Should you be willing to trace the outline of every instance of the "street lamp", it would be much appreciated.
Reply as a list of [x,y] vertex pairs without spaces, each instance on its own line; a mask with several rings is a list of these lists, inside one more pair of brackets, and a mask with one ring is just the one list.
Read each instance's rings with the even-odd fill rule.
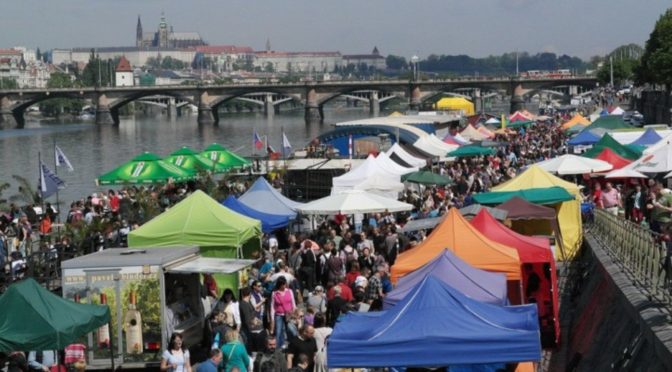
[[411,63],[413,67],[413,81],[415,81],[419,80],[419,57],[416,55],[415,55],[411,57]]

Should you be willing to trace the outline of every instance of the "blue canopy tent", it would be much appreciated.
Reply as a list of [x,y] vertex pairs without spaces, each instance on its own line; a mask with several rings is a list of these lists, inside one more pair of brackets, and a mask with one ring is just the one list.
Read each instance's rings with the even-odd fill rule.
[[269,214],[285,216],[292,220],[296,219],[296,209],[304,204],[296,202],[284,196],[270,185],[263,177],[259,177],[249,189],[242,195],[238,199],[239,202],[257,211]]
[[638,145],[647,146],[652,145],[660,141],[662,138],[654,129],[648,128],[640,137],[631,143],[629,145]]
[[509,363],[528,361],[538,361],[542,358],[536,305],[505,307],[484,303],[471,299],[432,276],[428,276],[400,302],[389,310],[376,313],[351,313],[344,316],[336,325],[329,339],[327,349],[327,364],[330,368],[381,367],[435,367],[455,365]]
[[404,298],[419,283],[427,276],[431,275],[471,298],[483,302],[503,306],[507,304],[507,290],[506,275],[502,273],[493,273],[475,268],[468,264],[446,249],[431,261],[420,268],[400,278],[395,288],[385,296],[383,303],[385,310],[389,309]]
[[568,144],[572,146],[581,145],[591,145],[599,141],[601,137],[594,133],[589,130],[584,130],[574,137],[568,141]]
[[261,212],[247,206],[239,201],[233,196],[228,196],[221,204],[230,209],[245,216],[261,221],[262,226],[262,230],[265,234],[285,227],[289,224],[289,217],[284,215],[278,215]]

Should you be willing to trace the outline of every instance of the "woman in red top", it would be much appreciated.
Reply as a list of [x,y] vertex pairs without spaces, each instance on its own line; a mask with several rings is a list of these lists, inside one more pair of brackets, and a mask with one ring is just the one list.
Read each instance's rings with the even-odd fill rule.
[[596,183],[594,189],[592,196],[593,200],[592,199],[593,202],[597,208],[602,208],[604,207],[602,201],[602,194],[601,185],[598,183]]
[[346,275],[345,281],[346,283],[349,287],[353,287],[354,284],[357,278],[360,274],[361,276],[359,263],[357,261],[353,261],[351,265],[350,270]]

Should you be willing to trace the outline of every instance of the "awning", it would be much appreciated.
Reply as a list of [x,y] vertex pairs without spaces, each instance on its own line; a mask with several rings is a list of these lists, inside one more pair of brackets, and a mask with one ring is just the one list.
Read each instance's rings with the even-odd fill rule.
[[425,218],[424,219],[412,220],[405,224],[399,231],[403,233],[410,232],[427,229],[432,229],[442,221],[443,217],[442,215],[441,217]]
[[167,269],[168,272],[185,274],[194,273],[212,273],[229,274],[234,273],[254,264],[256,260],[234,259],[230,259],[207,257],[197,257],[196,259],[183,263],[177,265]]

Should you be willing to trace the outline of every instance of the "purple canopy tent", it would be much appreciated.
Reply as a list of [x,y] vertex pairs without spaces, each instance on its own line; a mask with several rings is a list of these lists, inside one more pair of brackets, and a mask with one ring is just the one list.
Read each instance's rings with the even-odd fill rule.
[[431,275],[471,298],[478,301],[503,306],[507,304],[507,290],[506,275],[502,273],[493,273],[478,269],[473,267],[459,258],[446,248],[442,253],[420,268],[400,278],[396,286],[384,299],[384,310],[389,309],[406,296],[410,291],[427,276]]

